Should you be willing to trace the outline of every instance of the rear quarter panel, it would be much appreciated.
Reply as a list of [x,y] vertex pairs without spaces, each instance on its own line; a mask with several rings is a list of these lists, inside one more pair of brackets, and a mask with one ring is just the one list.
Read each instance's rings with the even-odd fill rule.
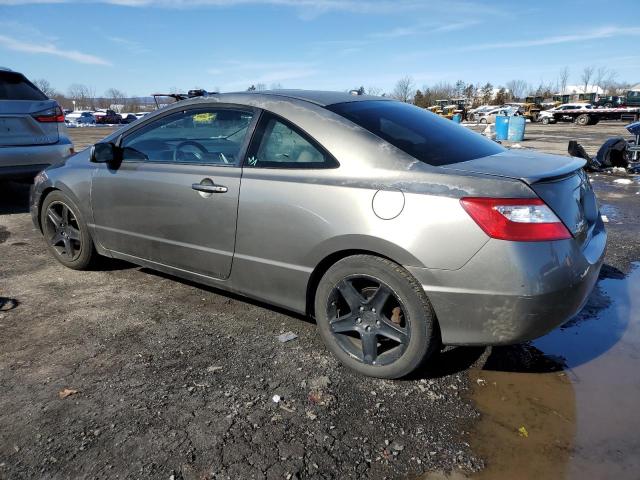
[[[323,259],[334,253],[350,250],[368,251],[385,256],[402,265],[434,269],[460,269],[489,239],[462,208],[458,199],[466,195],[497,194],[516,197],[531,196],[532,192],[521,182],[466,174],[448,174],[418,161],[375,136],[330,112],[294,109],[275,112],[297,124],[327,148],[340,164],[339,168],[319,170],[243,169],[239,204],[236,245],[231,278],[235,288],[248,294],[301,312],[305,311],[307,285],[312,272]],[[402,192],[405,207],[394,219],[384,220],[377,216],[372,206],[374,196],[379,190]]]

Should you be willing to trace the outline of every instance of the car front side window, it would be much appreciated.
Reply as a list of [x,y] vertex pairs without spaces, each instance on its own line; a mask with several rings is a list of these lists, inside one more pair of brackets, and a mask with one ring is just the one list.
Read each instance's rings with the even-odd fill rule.
[[337,166],[337,162],[307,135],[289,123],[271,114],[265,113],[258,128],[256,137],[252,143],[247,160],[246,165],[250,167],[263,168],[329,168]]
[[242,149],[254,115],[252,111],[222,108],[213,108],[181,111],[155,120],[126,136],[121,142],[124,162],[182,163],[191,164],[238,165]]

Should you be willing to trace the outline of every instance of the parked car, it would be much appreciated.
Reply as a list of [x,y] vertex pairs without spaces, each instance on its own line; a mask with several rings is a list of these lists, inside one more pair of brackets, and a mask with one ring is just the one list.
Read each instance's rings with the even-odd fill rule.
[[[34,223],[41,230],[51,254],[63,265],[76,269],[88,268],[97,254],[117,258],[264,301],[315,318],[319,332],[330,351],[347,366],[364,374],[391,379],[409,374],[443,345],[509,344],[534,339],[567,320],[580,310],[598,278],[605,251],[606,234],[582,159],[510,150],[472,131],[415,106],[380,97],[334,92],[280,91],[214,95],[180,101],[114,133],[95,145],[38,175],[30,206]],[[211,119],[205,124],[192,121],[205,113]]]
[[141,118],[151,113],[152,112],[139,112],[135,114],[137,118]]
[[471,109],[467,111],[467,120],[472,121],[473,121],[477,120],[478,116],[483,113],[487,112],[496,108],[496,106],[492,105],[483,105],[478,107]]
[[122,117],[117,113],[113,110],[108,109],[106,110],[100,110],[93,113],[96,119],[96,124],[117,124],[121,123]]
[[497,115],[506,116],[512,116],[518,113],[518,107],[507,106],[505,107],[500,107],[490,110],[483,112],[477,113],[477,122],[484,124],[495,124]]
[[596,100],[591,105],[596,108],[602,107],[600,108],[616,108],[624,105],[625,97],[615,96],[598,96]]
[[69,123],[77,125],[96,125],[96,119],[92,112],[88,111],[81,111],[79,112],[74,112],[70,113],[65,116],[65,120]]
[[129,124],[139,119],[138,118],[135,114],[131,113],[123,113],[125,114],[121,114],[121,123],[125,124]]
[[56,101],[50,99],[22,74],[5,68],[0,68],[0,179],[31,179],[40,171],[50,165],[60,162],[73,152],[73,144],[68,137],[62,110]]
[[593,109],[592,104],[582,103],[568,103],[547,110],[541,111],[538,117],[539,121],[546,125],[546,124],[555,123],[558,121],[567,122],[573,122],[575,119],[575,115],[563,115],[562,111],[570,111],[574,112],[580,110],[589,111]]

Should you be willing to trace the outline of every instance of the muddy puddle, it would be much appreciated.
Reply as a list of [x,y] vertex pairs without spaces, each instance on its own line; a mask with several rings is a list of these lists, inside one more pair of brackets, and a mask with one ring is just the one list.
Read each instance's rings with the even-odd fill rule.
[[626,278],[617,270],[606,267],[609,278],[600,281],[585,310],[567,325],[527,345],[494,348],[482,369],[472,371],[473,399],[483,415],[474,435],[472,445],[474,452],[485,459],[487,468],[474,479],[640,479],[640,264],[636,266]]

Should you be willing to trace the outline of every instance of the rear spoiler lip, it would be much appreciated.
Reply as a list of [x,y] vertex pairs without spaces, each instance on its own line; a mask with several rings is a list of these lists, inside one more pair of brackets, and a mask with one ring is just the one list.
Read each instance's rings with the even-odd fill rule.
[[[440,167],[439,168],[495,177],[522,181],[528,185],[532,185],[536,183],[557,181],[572,175],[578,170],[583,168],[587,163],[583,158],[554,155],[542,154],[536,154],[536,156],[543,157],[556,157],[558,164],[552,168],[542,169],[538,172],[525,172],[523,167],[519,173],[518,168],[512,169],[510,173],[506,168],[508,164],[499,164],[503,162],[517,162],[517,157],[521,155],[526,155],[527,153],[520,151],[516,153],[512,151],[507,151],[502,153],[467,161]],[[506,158],[511,154],[515,158]]]

